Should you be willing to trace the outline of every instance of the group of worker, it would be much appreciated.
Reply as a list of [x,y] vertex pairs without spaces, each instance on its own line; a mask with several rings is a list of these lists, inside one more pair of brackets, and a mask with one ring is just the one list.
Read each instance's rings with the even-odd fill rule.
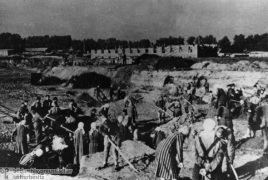
[[[109,89],[109,100],[108,98],[103,92],[100,87],[101,86],[97,86],[95,90],[95,92],[97,100],[102,101],[108,101],[113,102],[115,100],[119,100],[123,98],[124,98],[123,91],[122,91],[120,86],[117,87],[117,89],[113,86],[115,85],[111,85]],[[114,95],[117,98],[115,99],[114,100]]]
[[[100,169],[107,167],[107,163],[110,149],[112,149],[115,161],[115,170],[118,170],[118,153],[114,146],[110,144],[120,147],[123,140],[129,139],[133,139],[133,133],[136,127],[137,111],[133,101],[131,98],[124,98],[124,109],[118,117],[113,119],[109,113],[110,103],[109,101],[99,108],[99,114],[101,123],[96,122],[98,118],[97,109],[93,108],[90,115],[86,121],[77,120],[79,119],[78,115],[83,113],[74,100],[71,99],[68,107],[69,113],[64,114],[65,120],[64,124],[60,127],[67,129],[71,136],[67,137],[67,141],[71,141],[70,145],[73,149],[73,164],[80,165],[82,156],[89,153],[90,154],[102,151],[104,145],[104,154],[105,152],[104,162]],[[53,123],[47,123],[46,117],[50,115],[58,115],[62,111],[59,107],[57,98],[50,100],[50,96],[46,96],[46,98],[41,104],[41,98],[37,97],[30,108],[28,108],[28,101],[24,101],[17,111],[17,117],[14,117],[14,122],[16,126],[11,138],[16,140],[16,152],[24,157],[36,157],[37,161],[41,159],[49,152],[53,151],[49,146],[52,144],[47,141],[53,139],[48,137],[46,131],[54,128]],[[33,141],[35,146],[43,145],[42,154],[39,149],[36,149],[29,154],[28,143]],[[70,124],[76,127],[74,131],[72,132]],[[31,163],[31,167],[34,166],[37,168],[37,163]],[[26,165],[25,160],[21,160],[22,164],[20,165]],[[39,114],[46,114],[44,118]],[[87,150],[85,150],[85,146],[88,146]]]
[[[252,119],[256,116],[257,108],[266,97],[265,88],[261,87],[257,84],[254,87],[254,93],[248,101],[243,95],[243,89],[239,88],[235,88],[235,84],[228,84],[226,89],[218,87],[216,93],[214,105],[215,111],[215,119],[209,118],[203,122],[203,130],[199,132],[194,132],[195,158],[195,164],[193,168],[193,173],[192,180],[214,179],[213,180],[238,178],[237,174],[233,166],[235,155],[235,147],[236,143],[234,134],[233,123],[233,119],[237,118],[237,113],[242,113],[243,108],[247,110],[248,129],[245,135],[242,139],[254,137],[256,130],[263,128],[265,123],[263,118],[259,123]],[[161,180],[170,179],[178,179],[180,170],[183,166],[183,145],[184,140],[189,134],[191,127],[184,124],[180,124],[178,130],[173,135],[166,138],[160,133],[161,139],[157,142],[158,144],[156,154],[157,163],[156,176],[161,178]],[[166,113],[166,97],[162,96],[156,104],[160,109],[158,113],[160,122],[163,117]],[[223,175],[222,168],[224,156],[226,159],[227,172]],[[181,114],[183,108],[182,103],[178,105]],[[157,127],[157,132],[161,131],[161,127]],[[173,110],[173,117],[176,118],[175,114]]]
[[[218,87],[215,96],[216,101],[212,102],[215,109],[215,120],[211,118],[207,118],[203,123],[203,130],[199,132],[194,132],[195,158],[195,164],[193,168],[193,180],[210,179],[216,180],[221,179],[227,179],[233,176],[238,176],[233,171],[233,164],[235,156],[235,139],[233,125],[233,121],[241,109],[246,108],[248,115],[248,129],[246,135],[242,138],[247,138],[254,137],[256,130],[262,126],[262,122],[257,125],[253,120],[256,113],[256,108],[265,97],[265,89],[256,84],[254,94],[247,102],[243,95],[243,89],[235,88],[235,84],[229,84],[226,89]],[[110,96],[109,101],[98,109],[101,123],[97,123],[97,110],[93,108],[90,115],[91,121],[77,121],[78,115],[83,113],[74,100],[71,100],[69,106],[70,113],[65,116],[66,120],[66,124],[75,124],[75,130],[72,135],[71,142],[74,149],[74,154],[73,163],[80,166],[82,156],[88,153],[95,153],[104,150],[103,165],[97,169],[102,169],[108,167],[108,161],[110,150],[112,151],[114,162],[114,170],[119,171],[118,156],[118,152],[123,141],[127,139],[137,139],[134,137],[137,127],[137,121],[138,114],[133,99],[128,97],[124,99],[124,108],[120,115],[113,119],[109,112],[111,103],[114,99],[114,95],[117,94],[117,99],[121,99],[120,94],[120,87],[115,91],[112,85],[109,94]],[[58,114],[61,110],[59,107],[57,98],[50,100],[50,96],[46,96],[46,98],[41,104],[41,98],[37,97],[36,101],[32,105],[28,111],[28,102],[24,101],[19,109],[15,119],[16,125],[16,129],[13,134],[16,138],[17,152],[23,155],[28,154],[28,149],[27,142],[31,140],[31,131],[36,144],[40,144],[44,138],[44,130],[46,125],[40,115],[45,108],[46,114]],[[177,129],[172,135],[167,137],[160,127],[155,128],[154,144],[156,149],[156,159],[157,163],[156,176],[165,179],[178,179],[180,170],[184,166],[183,161],[183,144],[185,139],[190,135],[191,129],[191,125],[180,122]],[[169,97],[162,95],[156,103],[159,122],[159,124],[166,123],[167,117],[178,119],[184,114],[193,114],[194,108],[193,102],[198,82],[194,81],[176,97]],[[48,143],[43,151],[34,151],[34,156],[39,157],[45,154],[53,152]],[[223,175],[221,167],[225,156],[227,160],[227,177]],[[104,96],[98,86],[96,90],[97,99],[103,99]],[[205,85],[205,91],[209,92],[208,85]],[[85,146],[88,146],[88,151],[85,151]],[[167,110],[171,110],[172,114],[169,114]],[[172,102],[167,106],[168,100]],[[202,84],[208,84],[207,80],[206,81]],[[194,116],[189,117],[194,119]]]
[[[116,171],[119,170],[118,159],[118,152],[117,148],[120,148],[122,141],[129,139],[133,139],[133,133],[136,127],[136,122],[137,114],[135,106],[133,102],[130,98],[125,98],[125,107],[122,113],[115,119],[111,118],[109,111],[110,107],[110,103],[107,103],[100,107],[99,111],[101,123],[99,124],[95,122],[92,123],[90,130],[88,134],[89,138],[88,140],[89,146],[89,153],[93,153],[100,152],[101,149],[98,147],[104,146],[104,158],[102,166],[97,168],[102,169],[108,167],[108,161],[110,150],[112,151],[114,160],[114,168]],[[83,155],[85,155],[84,149],[85,135],[86,135],[83,122],[79,122],[77,130],[74,133],[75,155],[75,164],[80,164],[81,159]]]

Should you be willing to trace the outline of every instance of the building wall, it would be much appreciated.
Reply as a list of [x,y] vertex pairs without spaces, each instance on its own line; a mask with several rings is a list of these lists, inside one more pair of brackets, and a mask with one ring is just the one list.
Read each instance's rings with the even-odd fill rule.
[[0,56],[9,56],[11,51],[7,49],[0,49]]
[[[178,45],[176,46],[168,46],[164,48],[164,52],[162,47],[150,48],[138,48],[140,49],[135,48],[129,49],[131,48],[126,48],[125,51],[126,56],[131,57],[137,57],[144,54],[155,54],[159,56],[172,56],[188,58],[189,57],[193,58],[197,58],[198,56],[198,50],[197,45]],[[114,49],[109,51],[107,50],[91,50],[91,58],[116,58],[122,55],[123,53],[123,49],[118,49],[116,50]]]
[[268,57],[268,52],[251,52],[247,55],[249,55],[249,57]]

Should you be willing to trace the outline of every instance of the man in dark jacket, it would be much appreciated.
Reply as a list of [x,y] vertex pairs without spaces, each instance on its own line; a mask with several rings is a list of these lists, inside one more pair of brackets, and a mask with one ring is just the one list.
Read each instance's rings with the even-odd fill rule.
[[46,108],[44,109],[49,110],[52,106],[52,101],[50,100],[50,96],[48,95],[46,95],[46,98],[43,102],[43,108]]
[[159,123],[162,124],[160,123],[165,123],[165,113],[167,109],[166,106],[166,98],[165,96],[161,96],[157,102],[156,101],[156,105],[159,109],[158,111],[158,115]]
[[108,162],[110,148],[112,147],[113,156],[114,160],[115,168],[116,171],[119,170],[118,163],[118,152],[114,146],[112,146],[111,141],[117,146],[120,147],[121,145],[121,135],[119,126],[117,121],[113,121],[109,119],[108,119],[104,116],[102,116],[102,124],[101,124],[99,129],[100,133],[104,136],[104,162],[102,166],[98,169],[106,168],[108,166],[107,162]]
[[42,106],[41,101],[41,97],[37,97],[35,102],[32,104],[31,109],[32,110],[36,110],[34,111],[39,112]]

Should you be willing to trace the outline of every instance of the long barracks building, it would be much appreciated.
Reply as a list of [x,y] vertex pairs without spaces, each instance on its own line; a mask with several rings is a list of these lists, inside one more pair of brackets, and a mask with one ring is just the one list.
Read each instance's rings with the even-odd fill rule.
[[162,47],[150,48],[135,48],[115,49],[95,50],[91,50],[91,59],[98,58],[104,58],[104,59],[108,58],[108,59],[112,58],[116,58],[120,56],[124,53],[125,53],[127,57],[136,57],[140,56],[144,54],[154,54],[160,56],[170,56],[188,58],[208,57],[212,57],[217,56],[217,46],[213,45],[210,46],[206,45],[175,45],[173,46]]

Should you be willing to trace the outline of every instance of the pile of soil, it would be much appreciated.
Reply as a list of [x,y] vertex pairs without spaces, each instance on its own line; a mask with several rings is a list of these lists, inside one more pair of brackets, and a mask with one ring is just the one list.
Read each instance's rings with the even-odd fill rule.
[[100,86],[102,88],[106,88],[110,87],[111,83],[111,79],[108,77],[101,74],[98,74],[94,72],[86,72],[88,73],[83,73],[79,76],[75,77],[75,79],[72,83],[74,84],[74,88],[88,88]]
[[218,62],[206,61],[200,62],[192,65],[191,68],[194,69],[205,69],[220,70],[239,71],[257,71],[264,70],[268,69],[268,63],[264,61],[257,61],[239,60],[241,61],[237,61],[234,63],[228,64],[224,62],[216,63]]
[[[95,178],[100,179],[137,179],[137,174],[135,174],[133,170],[129,168],[129,165],[123,160],[121,156],[120,155],[119,162],[119,167],[123,168],[119,172],[115,173],[113,170],[113,164],[114,160],[111,154],[110,157],[108,161],[108,167],[104,169],[100,170],[97,170],[98,167],[102,166],[103,162],[104,154],[103,152],[98,152],[100,153],[91,154],[82,157],[80,165],[80,172],[79,176],[82,177],[86,176]],[[155,151],[143,143],[128,140],[123,142],[121,147],[120,149],[125,156],[126,156],[128,160],[130,160],[135,167],[139,170],[143,168],[148,166],[151,162],[151,155],[153,155]]]
[[76,101],[80,103],[87,103],[88,106],[97,106],[97,104],[98,102],[87,93],[86,94],[85,92],[80,94],[76,97]]
[[195,64],[195,61],[190,59],[186,59],[179,57],[161,57],[157,63],[155,64],[154,69],[159,70],[159,69],[164,70],[179,69],[183,68],[184,69],[190,69],[193,64]]
[[125,88],[126,86],[130,85],[130,79],[132,75],[134,70],[140,69],[140,67],[136,66],[126,66],[118,68],[116,75],[112,78],[113,84],[121,86],[121,88]]
[[161,56],[149,54],[144,54],[135,59],[135,64],[139,64],[143,66],[145,66],[154,67],[157,62],[159,61],[160,57]]
[[63,83],[64,81],[58,78],[59,77],[51,76],[47,76],[49,77],[44,77],[41,79],[40,79],[38,83],[42,85],[58,85]]

